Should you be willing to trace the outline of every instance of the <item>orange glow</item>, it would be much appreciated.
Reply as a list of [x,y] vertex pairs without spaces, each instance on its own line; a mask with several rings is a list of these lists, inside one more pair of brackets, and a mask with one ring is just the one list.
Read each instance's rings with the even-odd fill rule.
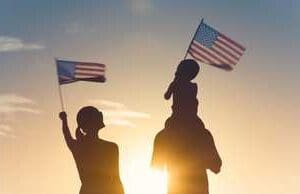
[[134,162],[133,162],[123,170],[124,174],[123,175],[123,182],[126,194],[154,194],[152,193],[159,194],[166,194],[167,192],[167,172],[165,171],[160,171],[144,165],[141,161],[136,161]]

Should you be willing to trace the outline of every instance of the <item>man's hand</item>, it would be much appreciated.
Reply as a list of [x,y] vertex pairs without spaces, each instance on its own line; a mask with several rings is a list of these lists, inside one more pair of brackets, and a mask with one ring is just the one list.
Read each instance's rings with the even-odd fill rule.
[[67,116],[66,112],[62,111],[64,112],[60,112],[59,114],[59,118],[63,121],[66,121],[67,120]]

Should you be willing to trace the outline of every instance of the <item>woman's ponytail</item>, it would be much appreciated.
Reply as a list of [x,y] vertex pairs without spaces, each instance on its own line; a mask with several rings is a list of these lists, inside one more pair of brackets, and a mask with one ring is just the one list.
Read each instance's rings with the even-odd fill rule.
[[75,133],[76,137],[76,139],[78,142],[82,142],[84,138],[84,136],[87,134],[84,134],[79,126],[78,126]]

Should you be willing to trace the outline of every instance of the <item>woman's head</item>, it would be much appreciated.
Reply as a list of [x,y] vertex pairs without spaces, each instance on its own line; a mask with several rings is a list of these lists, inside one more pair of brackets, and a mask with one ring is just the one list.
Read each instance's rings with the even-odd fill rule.
[[99,132],[97,131],[99,130],[105,126],[103,122],[103,116],[102,112],[98,111],[98,109],[92,106],[87,106],[80,109],[77,115],[77,121],[78,127],[82,129],[83,131],[84,132],[88,134],[91,133]]
[[199,64],[194,60],[190,59],[186,59],[186,60],[181,61],[177,68],[175,75],[177,78],[182,79],[187,81],[191,81],[192,80],[196,77],[199,72],[200,68]]

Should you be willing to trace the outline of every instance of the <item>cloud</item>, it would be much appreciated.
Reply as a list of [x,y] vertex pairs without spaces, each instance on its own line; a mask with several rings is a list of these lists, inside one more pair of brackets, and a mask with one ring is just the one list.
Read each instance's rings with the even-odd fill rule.
[[22,40],[18,38],[5,36],[0,36],[0,52],[9,52],[13,51],[30,50],[40,50],[46,48],[42,45],[33,43],[26,43]]
[[133,128],[137,125],[131,120],[136,119],[149,119],[150,115],[147,113],[135,111],[128,109],[124,104],[107,100],[90,100],[89,103],[93,104],[100,107],[105,117],[105,123],[109,125],[113,125],[129,127]]
[[20,113],[39,114],[41,112],[37,109],[31,107],[36,104],[31,100],[27,98],[14,94],[3,94],[1,95],[0,96],[0,136],[5,137],[15,137],[12,130],[12,126],[11,126],[14,120],[12,119],[7,119],[18,113]]
[[0,124],[0,136],[5,137],[13,137],[12,130],[11,126],[4,124]]
[[27,98],[13,94],[3,94],[5,95],[0,95],[0,114],[22,112],[34,113],[37,114],[41,112],[39,110],[28,107],[28,105],[30,105],[34,104],[33,101]]
[[153,0],[125,0],[129,2],[130,6],[131,9],[133,13],[138,14],[145,14],[149,13],[149,11],[153,8],[152,1]]
[[0,136],[7,137],[7,133],[6,133],[2,131],[0,131]]
[[5,131],[6,132],[11,131],[11,127],[8,125],[0,124],[0,131]]
[[105,113],[107,116],[114,117],[131,118],[135,118],[146,119],[150,118],[150,115],[146,113],[133,111],[124,109],[122,110],[105,110]]
[[111,119],[105,122],[107,125],[111,125],[122,126],[127,127],[134,128],[137,126],[131,122],[127,120],[123,119],[113,118],[115,119]]
[[125,108],[125,105],[121,103],[109,101],[107,100],[90,100],[89,103],[100,105],[105,108],[108,108],[121,109]]

